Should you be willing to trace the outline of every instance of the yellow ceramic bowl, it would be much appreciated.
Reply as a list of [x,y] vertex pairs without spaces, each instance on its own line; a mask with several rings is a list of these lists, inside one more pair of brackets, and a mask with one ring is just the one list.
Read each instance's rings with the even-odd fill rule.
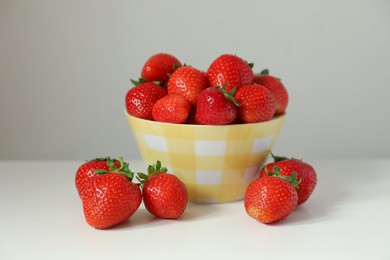
[[285,119],[285,115],[277,117],[267,122],[218,126],[163,123],[136,118],[126,113],[127,118],[135,137],[143,159],[148,164],[155,164],[158,159],[170,172],[178,176],[185,184],[188,190],[190,201],[202,203],[219,203],[235,201],[243,199],[248,184],[258,176],[259,168],[263,166],[267,159],[270,151],[273,147]]

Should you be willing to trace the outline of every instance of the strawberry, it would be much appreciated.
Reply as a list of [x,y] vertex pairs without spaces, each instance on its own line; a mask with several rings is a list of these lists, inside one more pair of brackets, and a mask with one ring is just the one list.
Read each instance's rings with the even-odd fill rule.
[[141,77],[147,81],[160,81],[161,85],[165,85],[168,81],[170,74],[174,72],[175,69],[181,66],[181,62],[177,58],[170,54],[164,53],[159,53],[150,57],[145,63],[142,69]]
[[288,104],[289,98],[287,90],[283,84],[280,79],[270,75],[268,70],[264,70],[259,74],[261,75],[256,75],[254,79],[254,83],[261,85],[267,88],[274,96],[276,103],[276,115],[284,114],[286,111]]
[[261,171],[259,176],[262,177],[267,175],[273,172],[274,167],[277,166],[280,170],[280,175],[285,176],[290,176],[296,172],[297,178],[300,182],[298,189],[297,187],[298,197],[298,205],[299,205],[307,201],[316,187],[317,180],[317,176],[316,172],[313,167],[309,164],[300,160],[291,158],[275,156],[273,154],[274,162],[265,165]]
[[272,94],[269,90],[264,87],[260,85],[246,85],[238,89],[234,96],[236,100],[240,105],[238,108],[238,115],[241,120],[246,123],[251,123],[267,121],[273,118],[276,110],[276,103],[274,98]]
[[169,94],[158,100],[154,105],[152,111],[153,118],[155,121],[173,123],[185,123],[190,111],[190,104],[184,96],[177,94]]
[[133,174],[129,169],[127,163],[123,162],[122,157],[120,161],[121,165],[120,168],[115,167],[113,161],[107,158],[107,163],[110,167],[109,171],[102,169],[101,171],[97,170],[96,173],[100,174],[100,175],[90,179],[86,186],[82,192],[83,211],[87,222],[91,226],[100,229],[105,229],[125,221],[131,217],[139,207],[142,200],[142,196],[140,187],[132,182]]
[[[81,196],[81,192],[85,187],[86,183],[92,178],[98,176],[95,172],[96,170],[100,169],[109,170],[109,166],[107,163],[107,159],[109,158],[98,158],[87,161],[78,167],[75,178],[75,183],[79,196]],[[115,166],[119,167],[120,166],[120,162],[118,160],[114,160],[114,162]]]
[[128,91],[126,95],[125,102],[126,108],[128,113],[133,116],[140,118],[149,120],[153,120],[152,111],[153,106],[156,101],[161,98],[167,95],[167,90],[164,88],[152,82],[146,82],[135,86]]
[[169,94],[179,94],[185,97],[189,101],[191,105],[195,105],[200,92],[208,86],[207,78],[205,76],[202,72],[192,67],[188,66],[182,66],[173,73],[169,79],[167,89]]
[[245,85],[249,85],[253,83],[254,75],[250,64],[249,64],[241,58],[237,56],[228,54],[223,54],[213,61],[210,65],[207,71],[207,75],[209,83],[209,85],[213,87],[226,85],[227,92],[230,92],[234,87],[238,90],[241,86]]
[[144,205],[149,212],[159,218],[172,219],[179,218],[184,212],[186,208],[188,200],[188,193],[186,187],[182,181],[176,176],[167,172],[167,168],[161,166],[161,162],[157,161],[156,165],[149,165],[147,174],[141,173],[137,173],[137,178],[140,182],[142,188]]
[[232,123],[236,119],[237,115],[237,108],[233,97],[235,89],[233,89],[229,94],[224,87],[210,87],[203,90],[200,94],[198,98],[195,119],[198,124],[215,125],[224,125]]
[[291,214],[297,206],[298,198],[296,187],[298,183],[296,180],[296,175],[285,177],[276,174],[272,176],[265,176],[252,181],[247,188],[244,197],[244,204],[247,214],[251,217],[263,223],[271,223],[283,219]]

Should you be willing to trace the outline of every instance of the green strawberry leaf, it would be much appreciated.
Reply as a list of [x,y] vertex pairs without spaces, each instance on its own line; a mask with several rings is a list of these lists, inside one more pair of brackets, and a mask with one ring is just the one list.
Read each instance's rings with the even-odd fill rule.
[[269,75],[269,69],[263,69],[260,73],[260,75]]
[[95,170],[94,173],[97,174],[105,174],[110,172],[104,169],[97,169],[99,170]]
[[130,79],[131,82],[136,86],[137,86],[143,83],[147,82],[147,80],[143,78],[139,78],[137,82],[137,80]]
[[276,162],[277,162],[290,159],[295,160],[303,161],[303,159],[299,159],[291,157],[281,156],[274,155],[271,151],[271,155],[275,163]]
[[245,60],[246,63],[252,70],[254,66],[254,63],[253,62],[249,62]]
[[217,86],[217,88],[225,97],[226,98],[231,101],[237,106],[240,106],[240,104],[234,97],[234,95],[237,89],[236,87],[233,87],[229,93],[226,88],[226,84],[225,84],[221,86]]
[[161,161],[157,160],[156,164],[150,165],[147,168],[147,174],[140,172],[137,173],[136,178],[140,183],[140,187],[144,187],[145,184],[150,177],[156,174],[162,173],[166,173],[167,172],[167,168],[162,166]]
[[109,165],[109,169],[108,171],[104,169],[98,169],[93,172],[97,174],[117,173],[125,175],[130,181],[132,181],[134,176],[134,172],[131,171],[128,163],[124,161],[123,157],[120,157],[119,162],[120,162],[120,166],[118,167],[115,166],[114,160],[113,160],[109,157],[108,156],[106,160],[108,167]]
[[273,168],[273,170],[271,171],[266,168],[265,169],[266,174],[269,176],[273,176],[284,180],[288,182],[295,188],[299,188],[299,184],[300,184],[302,180],[300,179],[299,181],[297,178],[297,173],[295,172],[292,173],[291,176],[285,175],[281,175],[280,167],[279,167],[275,165]]

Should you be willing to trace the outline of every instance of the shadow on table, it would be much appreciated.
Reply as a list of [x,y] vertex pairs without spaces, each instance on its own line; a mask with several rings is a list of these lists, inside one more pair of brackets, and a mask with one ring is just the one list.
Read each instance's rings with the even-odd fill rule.
[[197,221],[209,218],[213,215],[217,214],[218,210],[218,205],[210,204],[201,204],[189,203],[187,207],[185,212],[177,219],[164,219],[158,218],[151,214],[144,208],[139,208],[129,220],[117,225],[110,228],[109,230],[123,230],[143,228],[148,228],[157,226],[162,225],[175,224],[173,223],[184,222]]

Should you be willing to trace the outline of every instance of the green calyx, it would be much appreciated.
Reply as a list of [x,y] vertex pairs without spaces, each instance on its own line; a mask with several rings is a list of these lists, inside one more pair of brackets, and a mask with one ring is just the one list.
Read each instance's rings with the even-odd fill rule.
[[156,164],[150,165],[148,166],[147,170],[147,174],[140,172],[138,172],[136,177],[139,182],[141,187],[144,187],[145,184],[148,179],[152,176],[156,174],[162,173],[166,173],[167,172],[167,168],[163,166],[159,160],[157,160]]
[[137,86],[143,83],[148,82],[143,78],[139,78],[138,81],[133,79],[130,79],[131,82],[136,86]]
[[253,62],[249,62],[245,60],[245,62],[252,70],[254,66],[254,63]]
[[[262,76],[264,75],[271,76],[270,73],[269,74],[269,69],[264,69],[259,73],[255,74],[255,76]],[[281,78],[280,78],[273,76],[272,77],[278,80],[279,81],[281,81]]]
[[279,156],[275,155],[271,152],[271,155],[275,163],[276,162],[277,162],[285,160],[289,160],[289,159],[293,160],[297,160],[302,161],[302,159],[291,158],[283,156]]
[[223,84],[225,85],[215,87],[226,97],[224,98],[226,98],[231,101],[237,106],[240,106],[240,104],[234,97],[234,95],[237,89],[236,87],[233,87],[229,93],[226,88],[226,84]]
[[279,167],[278,166],[274,166],[272,171],[271,171],[266,168],[265,169],[266,174],[269,176],[273,176],[284,180],[290,183],[294,188],[298,188],[300,183],[301,183],[301,178],[299,181],[297,178],[297,173],[295,172],[292,173],[291,176],[285,175],[281,175],[281,172]]
[[263,69],[260,73],[260,75],[269,75],[269,69]]
[[173,69],[171,73],[170,73],[165,74],[167,75],[169,79],[173,73],[179,68],[183,66],[187,66],[188,65],[184,63],[182,66],[177,65],[179,64],[174,63],[173,65]]
[[283,160],[290,159],[287,157],[274,155],[271,151],[271,155],[274,161],[274,162],[278,162]]
[[[139,78],[137,82],[137,80],[130,79],[130,80],[134,85],[135,86],[139,86],[141,84],[148,82],[147,80],[143,78]],[[153,83],[157,85],[159,85],[162,83],[159,81],[150,81]]]
[[120,157],[119,162],[120,162],[120,166],[118,167],[117,168],[113,160],[109,157],[108,156],[106,160],[107,162],[108,167],[109,165],[109,170],[101,169],[95,170],[94,174],[98,174],[117,173],[122,174],[126,176],[130,181],[132,181],[134,176],[134,172],[131,171],[129,167],[129,164],[123,160],[123,157]]

